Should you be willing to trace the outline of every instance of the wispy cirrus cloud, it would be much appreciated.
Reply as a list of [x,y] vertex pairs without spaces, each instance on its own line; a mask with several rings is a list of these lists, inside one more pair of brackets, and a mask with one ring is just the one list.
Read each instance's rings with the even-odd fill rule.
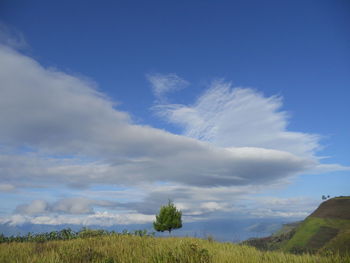
[[159,102],[166,102],[166,95],[169,93],[180,90],[184,88],[190,84],[185,80],[181,78],[177,75],[173,73],[167,74],[162,74],[156,73],[154,74],[147,74],[146,76],[148,80],[151,84],[152,86],[152,90],[155,96]]
[[224,147],[257,147],[284,151],[295,154],[299,156],[314,157],[315,153],[321,148],[319,135],[300,132],[289,131],[287,127],[289,120],[289,116],[287,112],[281,110],[282,106],[282,98],[279,96],[265,97],[262,93],[250,88],[246,88],[234,87],[231,82],[226,82],[222,80],[212,82],[208,90],[201,95],[194,104],[190,105],[168,104],[160,104],[155,107],[159,115],[176,124],[183,128],[184,135],[201,140],[209,142],[217,146]]
[[23,34],[20,31],[13,27],[8,25],[1,22],[0,23],[0,44],[14,48],[19,49],[23,49],[28,47],[28,45]]

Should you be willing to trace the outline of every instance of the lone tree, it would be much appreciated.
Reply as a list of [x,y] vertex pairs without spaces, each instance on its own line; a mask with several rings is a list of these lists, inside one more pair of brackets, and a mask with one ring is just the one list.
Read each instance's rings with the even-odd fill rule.
[[158,215],[156,215],[156,221],[153,222],[154,229],[161,232],[168,231],[170,236],[170,234],[173,229],[177,229],[182,227],[182,222],[181,215],[182,217],[182,212],[178,210],[177,209],[173,203],[169,200],[168,205],[162,206]]

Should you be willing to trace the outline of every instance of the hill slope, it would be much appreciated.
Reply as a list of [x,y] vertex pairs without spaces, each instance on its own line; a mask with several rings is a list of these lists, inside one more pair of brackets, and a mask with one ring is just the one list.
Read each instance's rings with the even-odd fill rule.
[[330,199],[322,203],[309,217],[328,218],[332,218],[350,220],[350,196],[346,196],[344,197],[338,197]]
[[309,216],[299,224],[288,228],[288,231],[282,231],[279,233],[270,237],[262,239],[255,239],[249,240],[245,243],[256,247],[260,249],[271,250],[280,250],[297,253],[310,252],[325,252],[327,251],[340,252],[341,254],[350,253],[350,196],[346,197],[338,197],[330,199],[324,202]]

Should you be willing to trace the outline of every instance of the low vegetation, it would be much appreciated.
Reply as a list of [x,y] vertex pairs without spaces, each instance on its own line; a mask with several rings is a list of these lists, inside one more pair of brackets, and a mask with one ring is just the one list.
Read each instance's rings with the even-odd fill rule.
[[303,254],[305,255],[296,255],[280,252],[263,252],[251,247],[229,243],[221,243],[210,240],[206,240],[191,238],[177,238],[173,237],[165,238],[158,238],[150,236],[144,236],[126,235],[116,233],[112,234],[92,237],[77,237],[71,240],[63,240],[39,242],[20,242],[4,243],[0,244],[0,262],[9,263],[16,262],[27,263],[85,263],[89,262],[112,263],[144,263],[149,262],[159,263],[163,262],[170,263],[222,263],[226,262],[249,263],[262,263],[266,262],[279,263],[312,263],[316,262],[321,263],[329,263],[350,262],[350,257],[342,257],[338,255],[327,256]]
[[76,232],[69,228],[67,228],[59,231],[55,231],[43,233],[35,233],[37,234],[28,233],[27,235],[7,236],[0,234],[0,243],[25,242],[41,242],[59,240],[70,240],[79,238],[96,237],[116,235],[124,235],[145,236],[153,236],[156,234],[153,232],[149,232],[146,230],[137,230],[130,232],[126,230],[120,233],[113,231],[109,231],[97,229],[93,229],[83,228],[79,231]]

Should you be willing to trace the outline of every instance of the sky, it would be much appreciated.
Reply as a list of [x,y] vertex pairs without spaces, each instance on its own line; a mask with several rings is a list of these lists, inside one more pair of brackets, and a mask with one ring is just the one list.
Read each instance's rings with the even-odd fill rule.
[[238,218],[304,218],[320,204],[322,195],[338,196],[349,195],[350,176],[349,143],[350,124],[348,120],[350,92],[350,4],[347,0],[241,1],[42,1],[1,0],[0,8],[0,222],[15,225],[27,223],[57,225],[61,224],[110,225],[151,223],[160,206],[172,200],[183,213],[184,222]]

